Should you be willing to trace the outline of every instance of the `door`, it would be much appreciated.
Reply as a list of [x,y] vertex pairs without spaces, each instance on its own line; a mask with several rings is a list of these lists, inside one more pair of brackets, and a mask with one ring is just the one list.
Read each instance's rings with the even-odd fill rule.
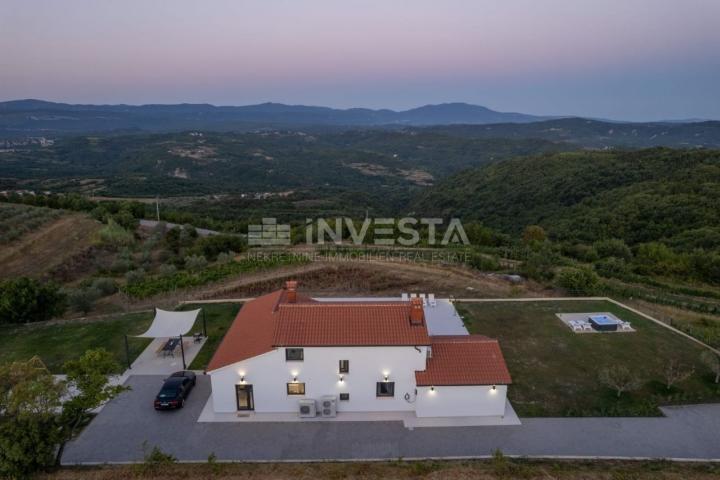
[[240,411],[254,410],[253,387],[252,385],[243,384],[241,385],[236,385],[237,408],[239,412]]

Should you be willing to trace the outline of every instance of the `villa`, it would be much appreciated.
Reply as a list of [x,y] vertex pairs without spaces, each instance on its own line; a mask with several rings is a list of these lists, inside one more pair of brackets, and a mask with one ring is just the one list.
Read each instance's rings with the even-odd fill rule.
[[368,298],[358,299],[312,298],[299,294],[296,281],[288,281],[283,289],[254,299],[243,306],[208,366],[212,391],[210,404],[215,413],[239,413],[294,414],[300,417],[334,417],[339,412],[412,412],[418,417],[505,417],[506,395],[511,378],[497,340],[478,335],[469,335],[451,302],[444,300],[429,302],[422,298]]

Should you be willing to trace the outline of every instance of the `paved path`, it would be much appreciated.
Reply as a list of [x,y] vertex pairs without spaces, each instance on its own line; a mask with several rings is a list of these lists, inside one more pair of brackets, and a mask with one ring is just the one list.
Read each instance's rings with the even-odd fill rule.
[[219,460],[272,461],[285,460],[369,459],[486,457],[499,447],[506,455],[535,456],[638,458],[720,459],[720,405],[705,405],[665,409],[666,418],[568,418],[524,419],[521,426],[497,427],[466,427],[407,429],[398,422],[233,423],[196,423],[210,393],[209,378],[202,375],[184,410],[170,412],[155,412],[151,403],[162,382],[162,376],[132,376],[127,383],[133,388],[108,404],[78,438],[67,446],[62,464],[131,462],[142,460],[142,445],[146,440],[148,447],[157,446],[184,461],[206,461],[209,454],[214,453]]

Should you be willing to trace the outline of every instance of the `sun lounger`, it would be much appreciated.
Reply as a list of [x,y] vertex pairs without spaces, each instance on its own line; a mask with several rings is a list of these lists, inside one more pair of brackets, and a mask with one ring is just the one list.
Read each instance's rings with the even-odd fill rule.
[[435,307],[437,306],[437,302],[434,294],[430,293],[429,295],[428,293],[428,300],[431,307]]
[[408,294],[406,293],[402,293],[401,296],[401,300],[404,301],[408,301],[409,299]]
[[422,294],[419,294],[419,298],[421,298],[423,303],[423,306],[427,306],[427,299],[425,294],[424,293],[420,293]]

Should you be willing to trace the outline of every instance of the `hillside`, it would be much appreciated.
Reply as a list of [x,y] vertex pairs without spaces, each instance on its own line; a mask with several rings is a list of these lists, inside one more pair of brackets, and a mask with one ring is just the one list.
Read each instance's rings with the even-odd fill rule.
[[47,146],[20,146],[0,153],[0,189],[14,189],[21,185],[26,189],[82,192],[109,195],[179,195],[236,194],[262,192],[284,192],[310,189],[318,193],[342,190],[373,192],[380,189],[394,193],[435,183],[440,178],[467,168],[504,158],[533,153],[563,150],[566,146],[542,140],[469,139],[438,135],[431,132],[409,132],[377,130],[340,133],[310,134],[303,131],[284,131],[274,130],[251,133],[205,133],[145,134],[99,137],[64,137]]
[[[101,224],[84,215],[64,212],[37,207],[0,203],[0,217],[4,218],[0,225],[3,230],[20,232],[10,241],[2,244],[0,251],[0,279],[21,276],[42,277],[70,260],[73,256],[81,254],[91,246],[95,233],[100,229]],[[41,217],[45,221],[35,224],[33,220]],[[19,215],[10,215],[18,211],[23,213]]]
[[362,108],[338,109],[323,107],[271,103],[243,106],[215,106],[207,104],[147,105],[75,105],[34,100],[19,100],[0,103],[0,138],[45,135],[59,135],[123,131],[163,132],[194,129],[225,131],[296,125],[346,126],[469,124],[481,124],[505,122],[532,122],[549,118],[517,113],[498,112],[481,106],[458,103],[430,105],[403,111],[384,109],[377,110]]
[[489,125],[450,125],[433,127],[431,131],[440,134],[476,139],[499,138],[520,139],[533,138],[556,142],[564,142],[582,147],[598,149],[611,148],[644,148],[658,146],[681,148],[720,148],[720,121],[682,122],[675,123],[667,122],[650,122],[646,123],[614,122],[576,118],[561,118],[541,122],[520,124],[508,123]]
[[477,219],[491,227],[518,234],[527,225],[540,224],[556,238],[589,242],[601,238],[623,238],[630,244],[659,240],[688,249],[698,247],[720,249],[720,151],[683,151],[664,149],[649,149],[635,152],[577,152],[511,159],[460,173],[423,192],[413,205],[416,211],[446,216],[461,216],[464,220]]

